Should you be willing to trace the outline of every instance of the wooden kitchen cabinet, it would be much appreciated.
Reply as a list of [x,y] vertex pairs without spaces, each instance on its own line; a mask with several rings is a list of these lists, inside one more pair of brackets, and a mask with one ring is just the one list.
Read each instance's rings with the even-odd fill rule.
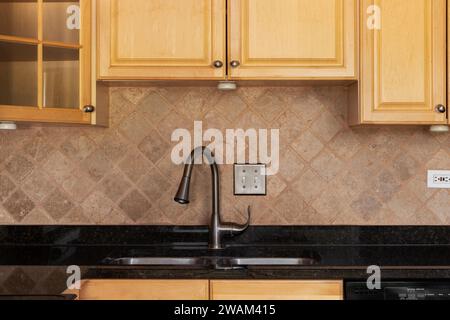
[[93,279],[81,281],[79,290],[67,290],[64,294],[75,294],[79,300],[343,300],[343,281],[297,280],[161,280],[97,280]]
[[229,37],[228,41],[230,69],[229,76],[234,79],[356,79],[357,71],[357,36],[358,0],[285,0],[281,1],[265,0],[229,0],[228,5],[229,14],[228,19]]
[[97,2],[98,36],[98,51],[99,79],[224,79],[226,70],[225,52],[226,48],[226,0],[102,0]]
[[[360,83],[352,86],[349,100],[355,103],[350,109],[349,119],[351,124],[447,124],[447,116],[443,107],[447,107],[446,82],[447,72],[446,63],[447,41],[446,37],[447,19],[447,1],[443,0],[362,0],[361,11],[361,50]],[[377,28],[368,28],[367,20],[379,15],[381,25]],[[438,105],[443,105],[441,112],[437,109]]]
[[92,105],[93,98],[91,76],[91,16],[92,4],[91,0],[72,0],[68,1],[38,0],[31,1],[10,0],[12,1],[0,1],[0,121],[48,122],[86,124],[95,124],[95,113],[84,107]]
[[210,280],[210,298],[213,300],[343,300],[343,281],[297,281],[289,280],[281,281],[263,280],[259,281],[255,280],[224,280],[222,281]]
[[[195,79],[266,79],[356,79],[356,42],[357,0],[286,0],[280,1],[262,0],[103,0],[97,2],[98,17],[99,79],[156,79],[160,80]],[[228,41],[228,54],[225,48]],[[228,21],[228,38],[226,30]]]
[[208,284],[208,280],[84,280],[79,291],[74,293],[73,291],[67,292],[77,294],[79,300],[209,300]]

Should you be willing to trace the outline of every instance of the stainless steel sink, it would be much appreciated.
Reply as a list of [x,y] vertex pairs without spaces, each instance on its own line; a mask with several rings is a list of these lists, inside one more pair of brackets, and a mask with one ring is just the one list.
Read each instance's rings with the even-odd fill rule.
[[206,266],[210,265],[210,261],[207,259],[197,257],[189,258],[181,258],[175,257],[171,258],[167,257],[144,257],[138,258],[127,258],[109,259],[109,264],[119,265],[142,266]]
[[317,264],[317,260],[310,258],[263,258],[233,257],[126,257],[128,258],[108,259],[107,264],[117,265],[136,266],[180,266],[203,267],[228,268],[236,268],[252,266],[307,266]]
[[317,264],[317,260],[310,258],[230,258],[228,262],[230,265],[234,266],[299,266],[312,265]]

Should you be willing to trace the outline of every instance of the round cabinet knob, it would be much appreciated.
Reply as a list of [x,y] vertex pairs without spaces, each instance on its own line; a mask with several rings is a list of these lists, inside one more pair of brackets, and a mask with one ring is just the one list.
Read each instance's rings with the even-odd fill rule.
[[219,60],[215,60],[217,61],[214,61],[213,66],[216,68],[222,68],[223,66],[223,62]]
[[230,64],[232,68],[236,68],[240,66],[240,62],[236,60],[232,60]]
[[83,112],[88,113],[93,113],[95,111],[95,107],[91,105],[86,105],[85,107],[84,105]]
[[441,104],[436,106],[436,111],[439,113],[446,113],[447,109],[446,106],[445,106]]

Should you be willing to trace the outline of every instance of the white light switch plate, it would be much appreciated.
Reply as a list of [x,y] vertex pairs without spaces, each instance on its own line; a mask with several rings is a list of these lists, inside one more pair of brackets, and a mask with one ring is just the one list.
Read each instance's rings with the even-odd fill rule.
[[439,189],[450,189],[450,171],[442,170],[429,170],[428,173],[428,188]]
[[266,166],[259,164],[234,164],[234,195],[266,195]]

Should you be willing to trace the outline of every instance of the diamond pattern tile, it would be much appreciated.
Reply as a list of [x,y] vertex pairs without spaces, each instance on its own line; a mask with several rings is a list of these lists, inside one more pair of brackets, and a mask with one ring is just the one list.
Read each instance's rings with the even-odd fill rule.
[[195,88],[187,93],[176,105],[175,108],[191,122],[202,118],[208,111],[209,104],[208,99],[215,99],[214,95],[218,94],[216,89],[213,92],[212,88]]
[[0,175],[0,202],[3,202],[12,192],[15,188],[15,185],[9,177],[5,175]]
[[[33,201],[38,202],[42,201],[52,192],[54,188],[54,184],[39,170],[35,170],[26,180],[23,185],[22,188],[30,197]],[[0,178],[0,186],[1,184],[1,176]],[[1,191],[0,193],[0,199],[1,197]]]
[[139,113],[135,113],[130,116],[125,118],[125,120],[120,124],[119,129],[120,133],[124,135],[131,143],[138,144],[141,142],[148,133],[150,126],[149,121],[148,123],[144,117],[142,117]]
[[3,204],[5,208],[14,219],[19,222],[23,220],[35,207],[35,205],[31,199],[21,190],[18,190],[12,194]]
[[247,107],[247,106],[240,96],[236,94],[227,94],[223,95],[216,105],[215,107],[218,112],[224,117],[230,121],[235,121],[238,117]]
[[392,199],[395,195],[400,189],[401,185],[396,179],[394,175],[390,171],[385,169],[378,174],[374,181],[372,186],[372,190],[377,194],[379,198],[385,202],[387,202]]
[[61,151],[57,151],[50,156],[44,163],[42,168],[45,173],[46,174],[56,180],[57,182],[62,183],[70,177],[75,168],[68,158],[63,155]]
[[60,146],[60,150],[70,159],[81,161],[85,159],[93,150],[95,148],[95,144],[90,138],[85,135],[74,136],[70,137]]
[[279,128],[280,132],[280,141],[290,143],[300,137],[303,131],[302,127],[297,124],[301,121],[296,115],[296,114],[288,110],[284,112],[273,122],[271,127],[275,128]]
[[121,160],[126,154],[129,147],[128,142],[116,131],[114,131],[109,134],[104,136],[102,140],[99,142],[100,148],[109,160],[115,163]]
[[70,194],[74,202],[79,202],[84,200],[96,186],[95,182],[89,177],[89,173],[84,169],[78,168],[62,183],[62,187],[66,193]]
[[10,159],[6,164],[6,170],[15,180],[20,181],[21,181],[27,177],[29,173],[33,170],[33,163],[25,157],[19,154],[17,154],[10,158]]
[[313,162],[311,163],[311,167],[324,179],[330,183],[341,171],[345,164],[341,160],[328,150],[324,150],[319,156],[315,158]]
[[155,164],[169,151],[170,147],[169,143],[162,137],[159,134],[156,130],[149,131],[149,133],[138,146],[139,150],[154,164]]
[[81,163],[85,169],[89,176],[93,181],[97,182],[103,178],[113,167],[112,162],[108,158],[105,152],[101,149],[97,149]]
[[318,174],[311,170],[309,170],[299,178],[294,181],[292,186],[295,191],[299,193],[305,200],[309,204],[319,197],[321,193],[326,186],[326,180],[322,179]]
[[324,147],[320,140],[315,137],[310,131],[307,131],[296,140],[292,144],[292,146],[297,153],[304,159],[307,161],[311,161],[314,157],[318,155]]
[[132,190],[121,202],[119,206],[127,216],[136,221],[140,218],[147,213],[147,211],[151,208],[151,204],[140,192],[136,190]]
[[[170,159],[171,150],[175,143],[170,140],[173,129],[184,128],[192,132],[194,120],[203,120],[203,129],[280,129],[280,171],[276,176],[268,177],[268,197],[234,197],[232,185],[232,166],[222,166],[222,208],[227,219],[240,221],[245,207],[251,203],[255,213],[252,224],[308,225],[313,224],[390,225],[450,224],[450,191],[426,188],[426,169],[450,169],[450,134],[434,135],[422,127],[380,127],[350,128],[346,125],[347,89],[342,87],[240,87],[236,92],[220,92],[212,87],[110,87],[111,128],[34,125],[12,132],[0,132],[0,224],[180,224],[184,225],[207,224],[210,212],[210,178],[207,166],[195,169],[190,206],[180,206],[172,200],[182,173],[182,167],[173,164]],[[26,286],[34,286],[19,270],[14,276]]]
[[305,129],[310,127],[313,122],[325,111],[325,107],[315,94],[312,88],[305,90],[305,88],[292,88],[291,90],[287,90],[285,99],[287,100],[288,109],[296,114],[301,119],[298,125]]
[[415,215],[414,214],[421,205],[421,202],[407,186],[404,187],[394,196],[392,200],[388,202],[387,206],[397,214],[405,216]]
[[169,181],[168,182],[165,176],[164,176],[155,168],[142,178],[139,184],[140,189],[147,197],[149,199],[155,202],[163,195],[165,191],[169,189],[171,185]]
[[360,194],[358,198],[353,202],[352,202],[350,206],[354,214],[359,218],[363,218],[364,221],[368,221],[376,216],[380,211],[382,207],[382,203],[373,194],[370,190],[366,190],[365,192]]
[[69,212],[75,205],[69,200],[68,196],[59,190],[56,190],[48,196],[43,203],[43,207],[46,211],[53,219],[57,221]]
[[440,190],[427,204],[427,206],[443,223],[448,224],[450,223],[450,214],[449,210],[450,206],[450,198],[448,192],[445,190]]
[[29,140],[25,142],[21,150],[24,154],[28,156],[38,162],[41,162],[47,159],[54,150],[54,142],[46,137],[42,132],[38,131],[32,136],[31,136]]
[[145,98],[141,100],[137,106],[137,110],[138,114],[142,114],[147,120],[155,122],[156,121],[161,121],[165,117],[171,112],[171,107],[170,103],[165,100],[162,96],[155,92],[152,92],[145,97]]
[[35,208],[27,215],[24,218],[20,223],[24,225],[50,225],[57,224],[59,220],[58,218],[51,217],[45,210],[37,208]]
[[287,106],[282,98],[282,93],[277,93],[281,90],[271,91],[271,90],[260,96],[252,106],[255,111],[263,117],[266,121],[270,122],[274,120],[282,113]]
[[392,170],[394,175],[401,181],[407,181],[414,176],[419,168],[419,162],[415,160],[415,158],[410,155],[406,152],[400,152],[400,154],[392,161],[392,165],[390,166]]
[[336,119],[330,112],[324,111],[319,117],[311,126],[311,131],[319,138],[323,141],[327,143],[331,141],[338,132],[343,129],[343,124]]
[[101,183],[103,192],[108,198],[114,202],[119,201],[122,196],[130,189],[132,185],[121,171],[117,170],[112,172],[105,177]]
[[279,176],[288,182],[292,182],[296,180],[300,174],[304,173],[305,165],[301,158],[293,151],[291,149],[287,149],[284,153],[280,155],[280,162],[279,166],[280,166],[278,174]]

